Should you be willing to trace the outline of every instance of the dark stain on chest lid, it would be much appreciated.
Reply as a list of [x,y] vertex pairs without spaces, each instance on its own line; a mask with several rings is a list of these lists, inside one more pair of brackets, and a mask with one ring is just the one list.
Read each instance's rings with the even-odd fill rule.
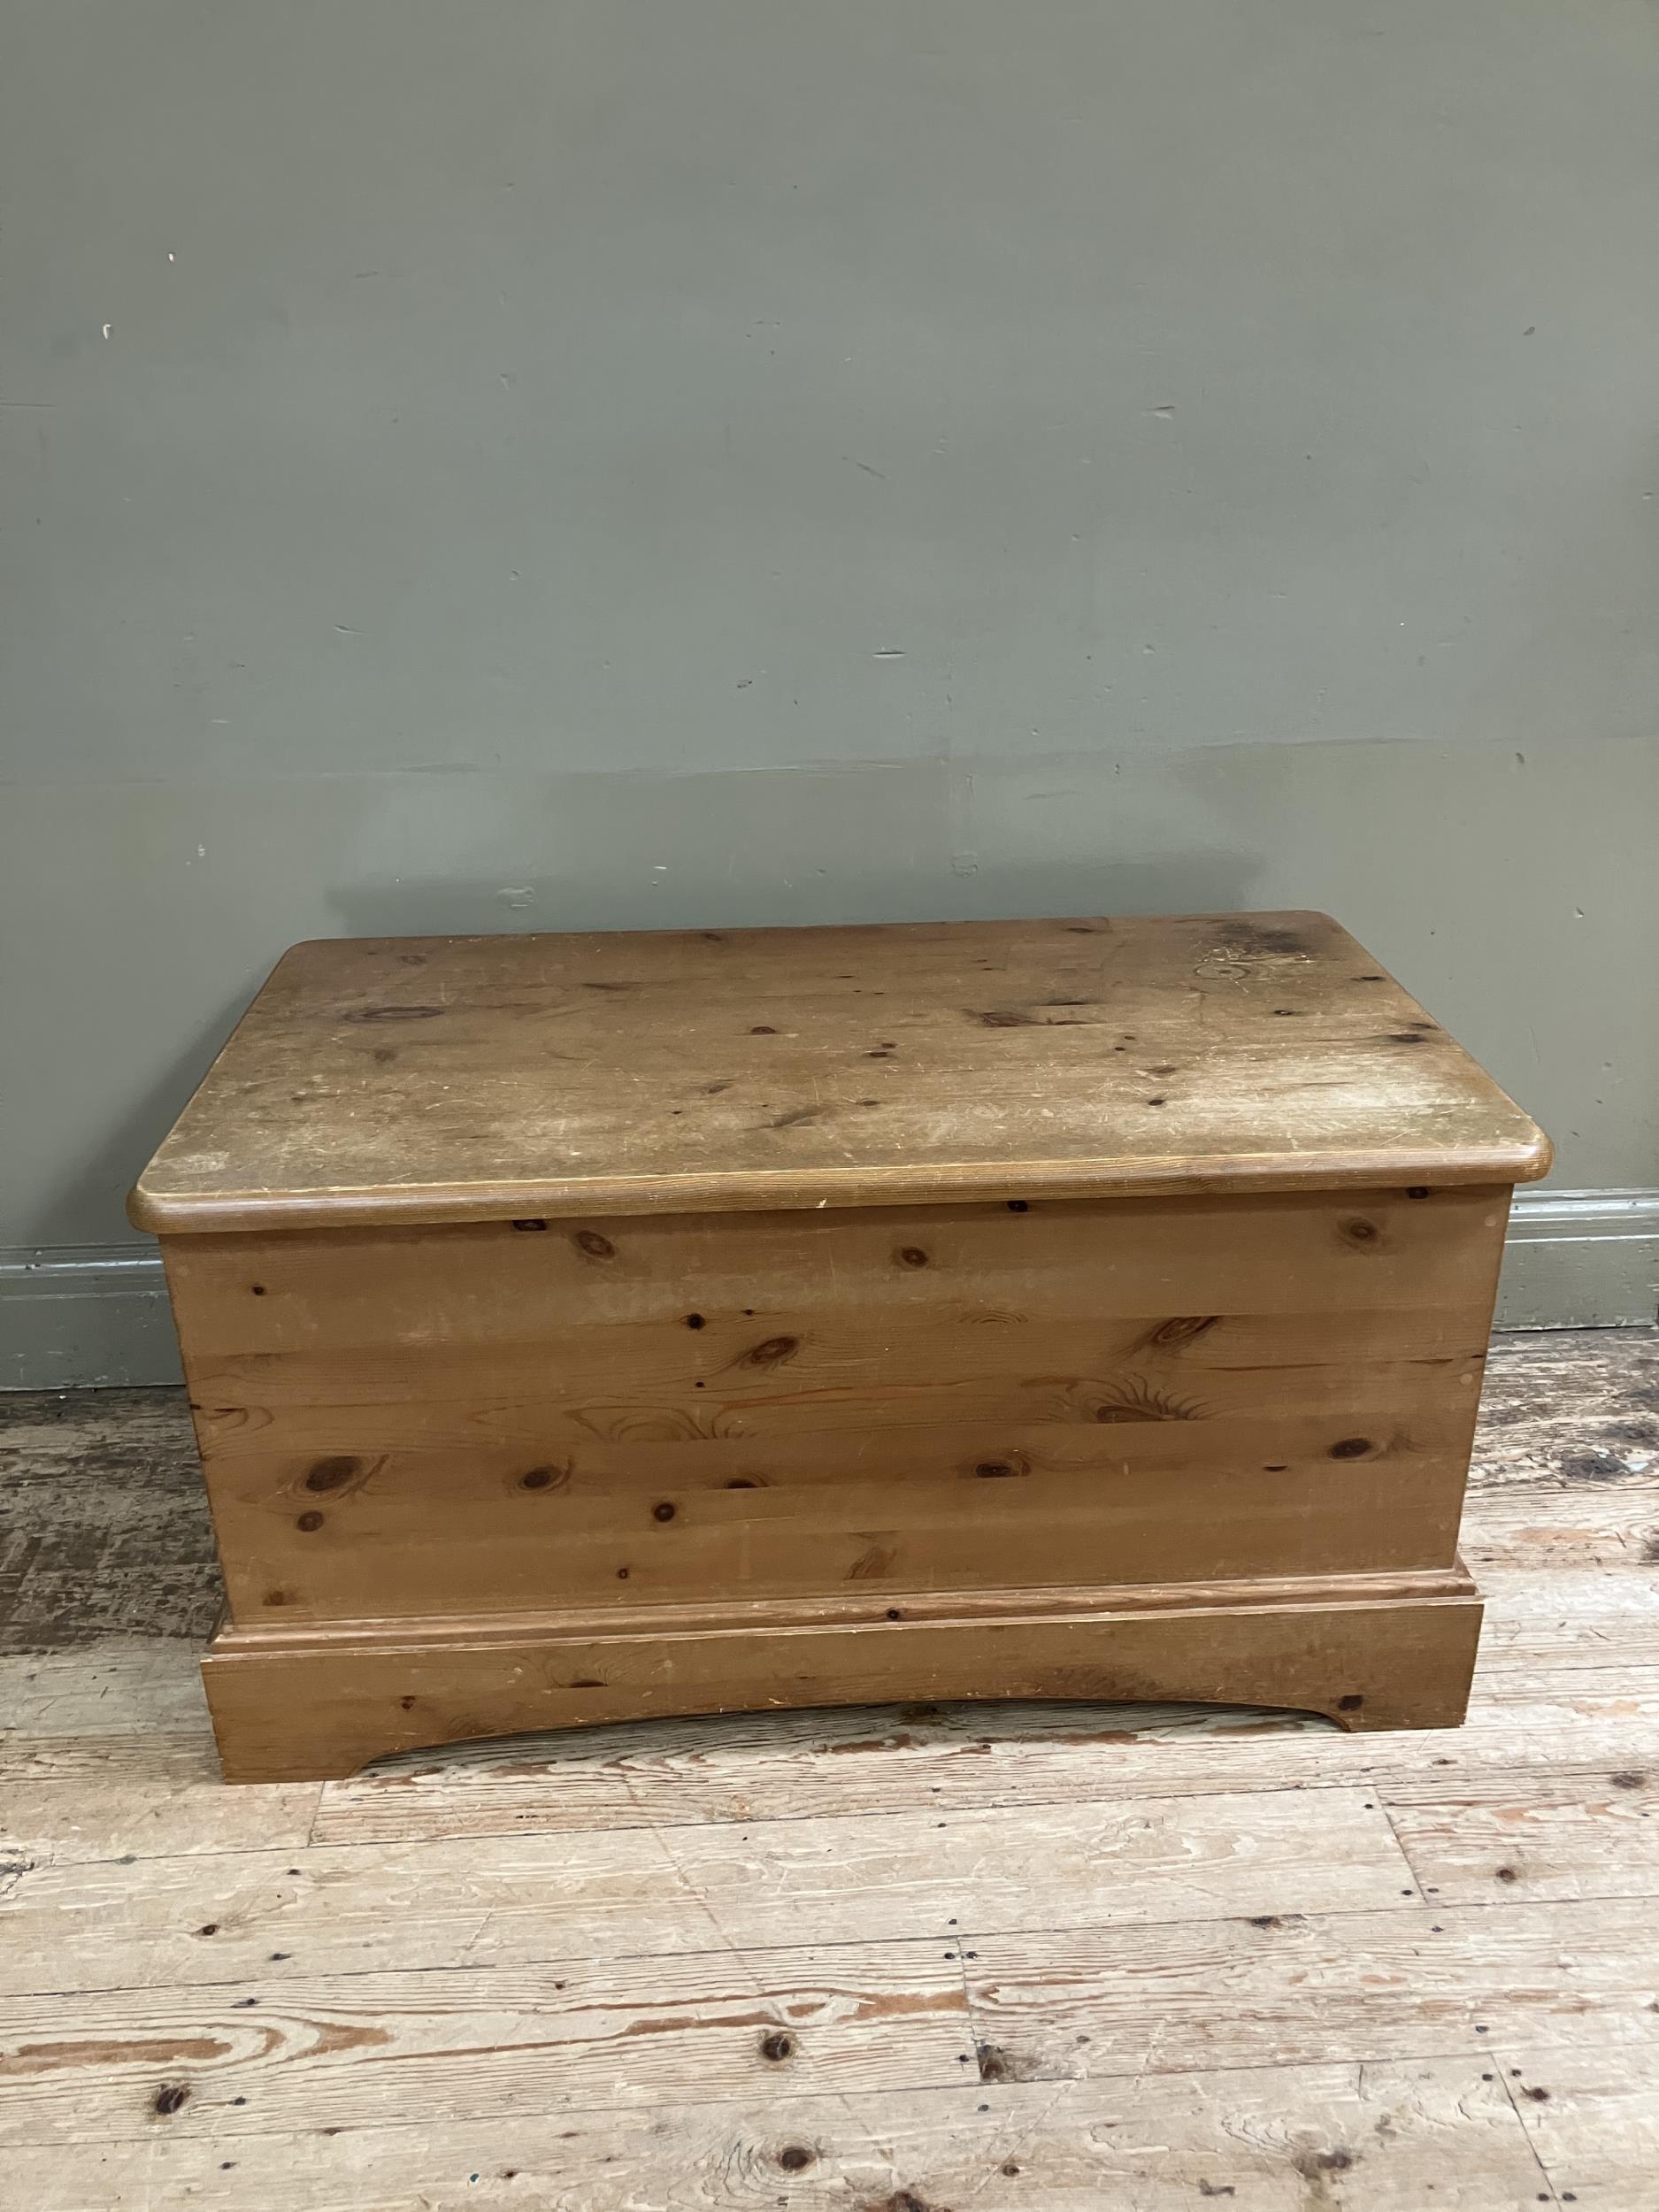
[[1294,930],[1256,924],[1245,919],[1229,922],[1217,943],[1217,949],[1285,957],[1302,955],[1308,950],[1303,938]]

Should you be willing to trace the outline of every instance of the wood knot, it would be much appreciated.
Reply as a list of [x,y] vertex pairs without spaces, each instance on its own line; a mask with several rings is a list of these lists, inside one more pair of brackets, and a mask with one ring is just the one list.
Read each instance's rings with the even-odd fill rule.
[[764,1340],[743,1356],[741,1364],[757,1368],[771,1368],[783,1363],[793,1358],[800,1349],[800,1339],[791,1335],[779,1335]]
[[1131,1424],[1141,1421],[1193,1420],[1203,1417],[1202,1408],[1194,1402],[1148,1386],[1142,1379],[1135,1378],[1110,1386],[1092,1409],[1092,1419],[1102,1424]]
[[568,1471],[548,1465],[542,1465],[529,1470],[519,1478],[519,1487],[531,1491],[539,1491],[562,1485],[569,1479]]
[[354,1457],[340,1456],[323,1459],[313,1465],[305,1477],[305,1487],[315,1493],[333,1492],[343,1487],[360,1471],[361,1463]]
[[523,1233],[541,1233],[546,1231],[548,1226],[547,1221],[542,1218],[520,1218],[512,1220],[511,1226],[514,1231]]
[[580,1250],[588,1256],[595,1259],[606,1260],[615,1257],[615,1247],[610,1240],[596,1231],[584,1230],[577,1233],[574,1240]]
[[325,1517],[319,1510],[311,1509],[299,1515],[295,1525],[303,1532],[314,1532],[324,1525]]
[[1194,1341],[1218,1325],[1219,1316],[1172,1317],[1154,1329],[1144,1340],[1148,1348],[1174,1348]]
[[1363,1456],[1372,1451],[1374,1447],[1371,1440],[1362,1437],[1350,1437],[1338,1440],[1330,1448],[1329,1456],[1340,1460],[1350,1460]]
[[929,1264],[929,1256],[924,1249],[914,1246],[907,1246],[899,1248],[896,1256],[901,1264],[914,1269],[925,1267]]
[[796,2172],[804,2170],[816,2162],[817,2153],[809,2147],[802,2145],[788,2145],[780,2149],[777,2156],[777,2162],[785,2171]]
[[169,2116],[180,2111],[190,2097],[189,2086],[180,2084],[168,2084],[159,2088],[153,2101],[153,2109],[160,2116]]
[[676,1517],[677,1509],[673,1503],[664,1501],[655,1505],[652,1509],[652,1517],[657,1523],[669,1523]]
[[1325,2176],[1349,2171],[1356,2162],[1355,2154],[1341,2147],[1324,2152],[1307,2150],[1298,2153],[1292,2162],[1296,2170],[1308,2181],[1319,2181]]
[[1007,2050],[993,2043],[983,2042],[976,2045],[976,2055],[979,2078],[982,2083],[999,2083],[1020,2080],[1024,2070]]
[[796,2047],[794,2038],[787,2032],[774,2032],[764,2036],[759,2046],[762,2057],[772,2062],[780,2063],[786,2062],[795,2055]]
[[1356,1217],[1344,1222],[1341,1225],[1341,1233],[1346,1240],[1356,1245],[1365,1246],[1376,1243],[1379,1240],[1380,1233],[1376,1224],[1363,1217]]
[[1023,1466],[1010,1459],[983,1461],[976,1464],[973,1470],[975,1477],[989,1479],[1017,1478],[1026,1471]]

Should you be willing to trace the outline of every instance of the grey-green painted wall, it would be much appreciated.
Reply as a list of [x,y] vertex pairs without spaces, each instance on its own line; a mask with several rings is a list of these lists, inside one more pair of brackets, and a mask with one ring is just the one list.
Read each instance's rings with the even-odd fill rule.
[[1340,913],[1556,1133],[1566,1186],[1659,1186],[1659,19],[1632,0],[6,0],[0,448],[5,465],[3,901],[7,1107],[0,1243],[64,1246],[122,1239],[121,1194],[247,994],[285,943],[319,933],[1295,904]]

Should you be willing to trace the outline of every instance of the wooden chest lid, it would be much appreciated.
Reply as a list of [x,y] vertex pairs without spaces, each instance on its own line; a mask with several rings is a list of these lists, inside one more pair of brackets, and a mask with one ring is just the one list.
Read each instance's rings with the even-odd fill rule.
[[1548,1140],[1330,917],[1275,914],[806,928],[310,941],[285,955],[133,1193],[134,1224],[167,1233],[696,1210],[1524,1180],[1548,1171]]

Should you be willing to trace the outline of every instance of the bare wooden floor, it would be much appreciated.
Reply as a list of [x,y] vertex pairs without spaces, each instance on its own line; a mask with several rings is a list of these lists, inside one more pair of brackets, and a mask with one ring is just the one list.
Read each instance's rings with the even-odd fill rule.
[[393,1762],[346,1783],[227,1790],[218,1782],[194,1667],[218,1594],[181,1403],[169,1392],[1,1400],[0,1604],[0,2200],[35,2212],[188,2205],[300,2212],[520,2207],[541,2212],[1188,2212],[1214,2200],[1233,2212],[1492,2212],[1540,2204],[1645,2212],[1659,2193],[1659,1338],[1612,1333],[1503,1338],[1494,1350],[1464,1549],[1491,1600],[1476,1704],[1463,1732],[1349,1737],[1294,1717],[1085,1707],[933,1708],[654,1724]]

